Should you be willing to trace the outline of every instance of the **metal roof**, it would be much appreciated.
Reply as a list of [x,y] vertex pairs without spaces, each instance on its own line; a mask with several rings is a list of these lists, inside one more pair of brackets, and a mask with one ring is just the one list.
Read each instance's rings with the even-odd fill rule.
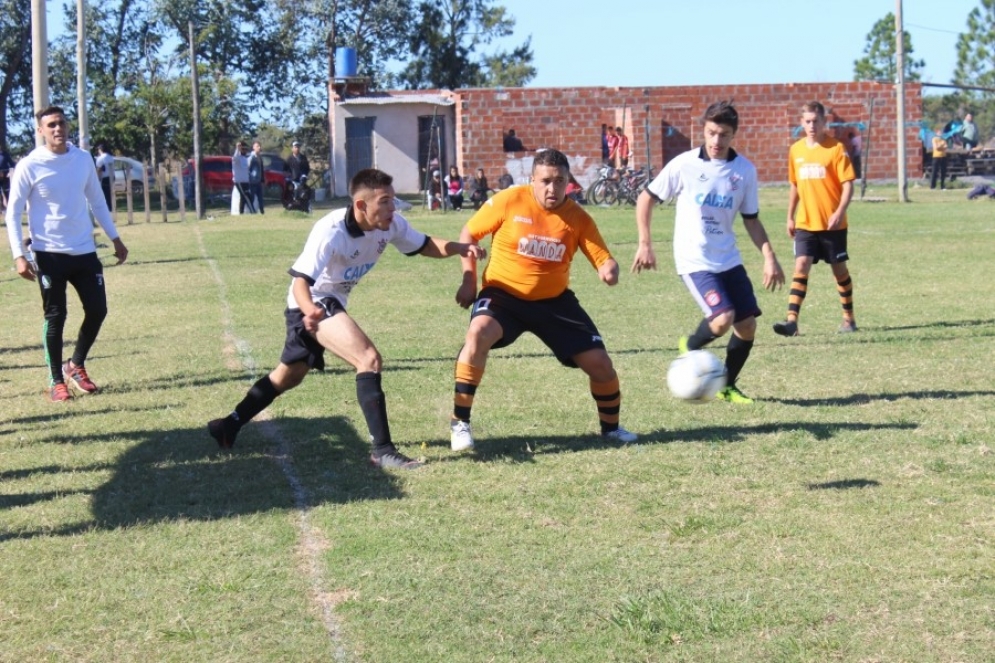
[[453,99],[437,95],[427,94],[413,94],[409,95],[393,95],[363,96],[349,97],[336,103],[340,105],[382,105],[405,104],[423,104],[447,106],[456,105]]

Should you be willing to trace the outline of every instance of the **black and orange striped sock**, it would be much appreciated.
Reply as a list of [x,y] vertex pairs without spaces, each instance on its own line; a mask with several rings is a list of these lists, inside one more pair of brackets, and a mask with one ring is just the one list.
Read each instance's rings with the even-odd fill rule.
[[602,435],[618,429],[619,425],[620,406],[621,402],[620,384],[617,374],[613,379],[607,382],[598,382],[590,381],[590,390],[597,407]]
[[465,421],[469,421],[477,387],[480,383],[484,372],[484,368],[479,368],[463,362],[457,362],[455,370],[455,381],[453,418]]
[[807,293],[808,276],[800,273],[794,273],[789,296],[787,321],[792,322],[797,321],[800,314],[800,310]]
[[848,272],[842,279],[837,278],[837,287],[843,311],[843,319],[849,322],[854,322],[853,301],[853,291],[852,280]]

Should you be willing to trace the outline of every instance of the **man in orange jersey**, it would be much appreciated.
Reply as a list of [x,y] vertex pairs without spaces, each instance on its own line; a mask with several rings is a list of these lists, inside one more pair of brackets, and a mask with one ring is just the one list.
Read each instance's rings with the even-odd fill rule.
[[619,380],[598,329],[568,287],[571,260],[579,249],[596,269],[601,280],[611,287],[618,282],[619,266],[609,252],[592,217],[564,193],[570,178],[569,164],[564,154],[551,148],[538,153],[533,163],[531,186],[512,187],[495,195],[471,218],[461,232],[460,242],[476,242],[492,234],[491,258],[483,274],[482,287],[478,295],[476,261],[462,260],[463,279],[455,298],[462,308],[472,308],[470,324],[456,364],[454,409],[451,423],[451,449],[464,450],[474,447],[469,418],[476,390],[481,381],[490,349],[510,346],[523,332],[531,332],[550,348],[562,365],[583,370],[589,377],[591,393],[596,404],[603,437],[626,443],[635,441],[637,436],[619,426],[620,396]]
[[773,325],[774,332],[783,336],[798,336],[798,316],[807,291],[808,277],[813,263],[822,260],[830,264],[836,281],[843,312],[843,321],[839,329],[842,334],[857,331],[852,300],[853,287],[847,264],[847,209],[852,197],[855,171],[842,143],[826,134],[826,112],[821,102],[809,102],[802,107],[801,124],[806,136],[792,145],[789,152],[789,178],[790,184],[787,231],[794,240],[795,267],[790,291],[787,318]]

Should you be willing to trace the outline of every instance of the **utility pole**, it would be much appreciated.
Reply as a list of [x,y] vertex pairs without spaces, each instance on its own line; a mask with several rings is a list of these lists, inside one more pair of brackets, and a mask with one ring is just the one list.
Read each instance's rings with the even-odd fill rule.
[[195,205],[198,219],[205,219],[205,211],[202,190],[202,177],[201,128],[199,89],[194,32],[194,23],[191,19],[188,23],[188,35],[189,43],[192,89],[193,121],[193,131],[195,194]]
[[904,33],[902,13],[902,0],[896,0],[896,91],[897,95],[896,104],[897,125],[898,193],[898,202],[908,202],[907,192],[906,167],[905,123],[904,74],[905,65],[904,56]]
[[86,0],[77,0],[77,41],[76,45],[77,65],[77,83],[79,147],[84,150],[90,150],[86,89],[86,78],[87,64],[85,46],[85,22]]
[[[45,0],[32,0],[31,5],[32,35],[32,62],[33,98],[35,113],[50,105],[47,62],[48,57],[47,46],[47,36]],[[35,140],[38,147],[44,143],[42,136],[36,132]]]

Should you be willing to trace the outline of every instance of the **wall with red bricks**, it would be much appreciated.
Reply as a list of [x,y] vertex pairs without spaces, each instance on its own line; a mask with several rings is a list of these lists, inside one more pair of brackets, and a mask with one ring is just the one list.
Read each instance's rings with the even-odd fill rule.
[[[505,154],[502,143],[503,132],[513,128],[527,148],[553,147],[570,156],[573,172],[585,186],[594,177],[601,162],[601,125],[623,126],[633,152],[632,166],[651,164],[656,173],[671,157],[701,142],[700,117],[711,102],[732,99],[740,114],[740,126],[733,147],[755,162],[761,183],[786,183],[787,153],[799,123],[801,105],[809,101],[821,101],[827,108],[830,123],[839,125],[833,132],[842,140],[852,124],[863,123],[864,168],[868,179],[896,179],[897,170],[895,87],[868,82],[824,83],[634,88],[623,87],[466,89],[451,93],[455,99],[457,155],[460,172],[469,173],[482,166],[492,184],[506,167],[518,180],[527,176],[531,153]],[[922,161],[917,122],[922,118],[921,85],[908,83],[905,96],[906,169],[910,178],[921,174]]]

